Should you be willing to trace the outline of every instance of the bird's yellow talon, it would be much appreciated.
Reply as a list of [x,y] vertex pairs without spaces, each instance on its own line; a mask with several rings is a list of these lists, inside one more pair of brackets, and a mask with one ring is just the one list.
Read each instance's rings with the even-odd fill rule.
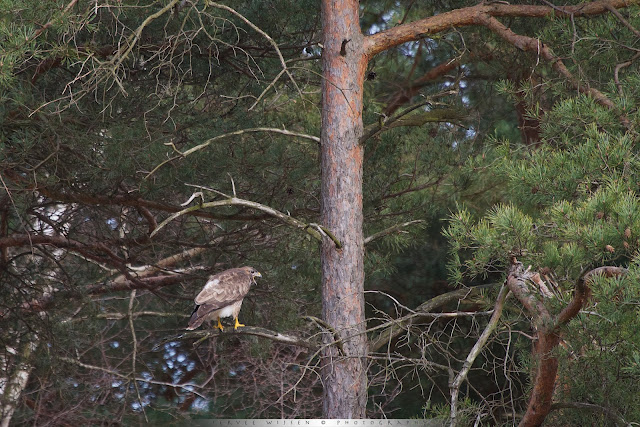
[[251,267],[246,266],[241,268],[233,268],[214,275],[210,276],[205,285],[200,292],[195,298],[196,306],[191,315],[187,329],[193,330],[201,326],[204,321],[211,321],[217,318],[217,325],[213,326],[221,331],[225,330],[220,319],[220,317],[233,317],[235,321],[234,329],[245,326],[238,321],[238,315],[244,298],[249,291],[250,286],[256,283],[256,277],[263,277],[258,271]]
[[240,324],[238,320],[238,318],[236,318],[235,321],[234,331],[235,329],[236,331],[238,327],[242,327],[246,326],[244,324]]

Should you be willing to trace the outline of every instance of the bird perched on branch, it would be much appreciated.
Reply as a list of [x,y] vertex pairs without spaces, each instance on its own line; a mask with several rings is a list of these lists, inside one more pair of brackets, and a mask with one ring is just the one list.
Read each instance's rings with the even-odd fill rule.
[[187,330],[193,330],[197,328],[206,320],[212,320],[217,319],[217,325],[214,327],[224,330],[219,318],[233,316],[235,321],[234,329],[245,325],[238,322],[238,315],[244,298],[248,292],[251,285],[256,283],[256,277],[261,277],[261,273],[256,270],[252,267],[247,266],[239,268],[233,268],[211,276],[199,294],[195,298],[196,306],[191,316]]

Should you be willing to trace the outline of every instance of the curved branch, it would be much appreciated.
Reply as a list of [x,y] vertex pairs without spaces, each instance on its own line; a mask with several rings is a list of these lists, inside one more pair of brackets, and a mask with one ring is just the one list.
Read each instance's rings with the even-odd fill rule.
[[[329,236],[328,230],[321,226],[315,227],[315,224],[308,224],[265,205],[255,202],[226,195],[216,191],[226,197],[226,199],[217,201],[203,203],[198,205],[191,206],[173,214],[166,219],[151,233],[150,238],[155,235],[165,226],[174,219],[191,212],[203,209],[224,206],[244,206],[262,211],[274,217],[291,226],[295,227],[304,231],[320,242],[322,241],[323,234],[325,234],[333,240],[338,250],[342,245],[333,235]],[[321,233],[318,228],[323,231]]]
[[[283,56],[276,42],[266,33],[242,15],[235,10],[228,6],[209,1],[207,1],[207,5],[220,9],[225,10],[231,13],[239,18],[261,35],[268,40],[268,41],[273,47],[277,54],[283,69],[300,95],[302,96],[302,92],[298,86],[295,80],[289,70],[287,66]],[[254,108],[257,104],[259,99],[248,109],[250,110]]]
[[403,332],[406,328],[419,321],[425,318],[434,317],[434,313],[431,312],[449,303],[462,300],[479,295],[482,290],[495,286],[493,285],[485,285],[475,287],[456,290],[439,295],[421,304],[415,309],[415,313],[396,319],[377,336],[369,340],[369,351],[374,352],[390,342],[394,338]]
[[627,270],[621,267],[604,266],[583,273],[578,280],[572,300],[554,319],[544,304],[544,299],[535,286],[528,286],[535,274],[523,268],[522,264],[512,257],[507,284],[516,297],[533,318],[533,325],[536,330],[536,339],[534,343],[533,357],[536,362],[536,371],[530,398],[526,412],[520,424],[522,426],[537,426],[542,424],[551,409],[553,393],[556,383],[559,362],[553,351],[560,342],[559,329],[577,315],[587,301],[589,290],[588,284],[596,276],[614,277],[626,274]]
[[606,13],[609,7],[617,9],[628,7],[639,3],[639,0],[610,0],[608,1],[595,1],[578,5],[553,7],[538,5],[513,5],[506,3],[487,3],[483,2],[475,6],[458,9],[413,22],[406,23],[366,37],[364,43],[365,54],[370,58],[383,51],[407,42],[418,40],[432,34],[436,34],[450,29],[454,27],[464,27],[478,24],[478,18],[482,15],[487,15],[493,17],[536,17],[541,18],[553,16],[565,18],[596,15]]
[[[264,328],[252,326],[245,326],[237,329],[225,328],[224,333],[217,330],[210,330],[192,331],[184,333],[177,337],[181,339],[194,338],[199,338],[198,342],[209,337],[220,337],[232,335],[251,335],[269,339],[275,342],[302,347],[314,351],[318,350],[320,346],[306,339],[293,335],[284,334]],[[176,339],[176,337],[172,337],[171,340]]]
[[611,266],[604,266],[596,268],[585,273],[580,276],[577,282],[573,297],[571,301],[561,312],[557,317],[555,323],[556,328],[568,323],[571,319],[575,317],[584,306],[589,295],[590,291],[588,284],[597,276],[603,276],[607,278],[621,276],[626,274],[628,270],[626,268]]
[[247,133],[266,132],[277,133],[289,136],[304,138],[320,143],[320,138],[311,135],[289,131],[285,129],[273,128],[265,128],[262,127],[258,128],[254,128],[244,129],[216,136],[207,140],[203,143],[189,149],[184,152],[180,152],[172,143],[166,144],[172,147],[178,154],[162,162],[146,175],[144,179],[146,180],[163,166],[177,159],[180,159],[186,157],[194,152],[198,151],[205,148],[209,145],[214,142],[228,137],[240,135]]
[[[498,17],[547,17],[552,16],[573,18],[579,16],[588,16],[601,14],[614,10],[638,4],[640,0],[610,0],[608,1],[597,1],[571,6],[552,6],[516,5],[497,3],[487,4],[483,3],[470,7],[455,10],[437,15],[411,23],[404,24],[366,37],[364,44],[365,54],[370,59],[377,54],[390,48],[406,42],[418,40],[429,35],[445,31],[451,28],[478,25],[484,26],[521,50],[536,52],[546,60],[550,62],[553,68],[567,80],[577,90],[591,97],[599,104],[611,110],[616,110],[615,104],[605,95],[598,90],[583,84],[571,73],[560,59],[552,53],[550,49],[539,40],[531,37],[516,34],[495,18]],[[626,116],[620,115],[619,119],[626,128],[630,128],[630,121]]]
[[561,75],[577,90],[582,93],[592,97],[597,103],[610,110],[615,110],[615,105],[609,98],[600,91],[587,85],[583,84],[569,71],[560,58],[553,54],[550,48],[540,40],[531,37],[520,35],[515,33],[495,18],[487,14],[480,14],[476,21],[519,49],[524,51],[535,52],[549,62],[554,69]]
[[373,234],[369,236],[364,239],[364,244],[366,245],[372,241],[385,236],[389,234],[393,233],[411,225],[418,224],[425,222],[424,220],[414,220],[399,224],[398,224],[378,232]]

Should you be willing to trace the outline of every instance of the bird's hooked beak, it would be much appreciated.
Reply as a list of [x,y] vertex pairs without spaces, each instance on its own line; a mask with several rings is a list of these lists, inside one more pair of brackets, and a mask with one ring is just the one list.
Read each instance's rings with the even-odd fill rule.
[[261,277],[262,277],[261,273],[257,271],[254,271],[252,274],[252,280],[253,284],[257,285],[257,283],[256,278]]

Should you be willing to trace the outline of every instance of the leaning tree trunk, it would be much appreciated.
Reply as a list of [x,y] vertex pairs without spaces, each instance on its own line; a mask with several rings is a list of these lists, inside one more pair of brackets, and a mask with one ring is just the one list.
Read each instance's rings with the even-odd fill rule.
[[323,42],[323,98],[321,144],[322,190],[322,222],[343,244],[339,250],[332,240],[326,239],[322,246],[322,282],[323,318],[334,330],[326,335],[325,344],[338,340],[337,344],[327,345],[323,352],[324,416],[328,418],[364,418],[367,399],[366,359],[367,349],[364,308],[364,257],[362,200],[363,148],[358,141],[363,132],[362,111],[363,80],[366,63],[363,47],[363,36],[360,31],[357,0],[322,0]]

